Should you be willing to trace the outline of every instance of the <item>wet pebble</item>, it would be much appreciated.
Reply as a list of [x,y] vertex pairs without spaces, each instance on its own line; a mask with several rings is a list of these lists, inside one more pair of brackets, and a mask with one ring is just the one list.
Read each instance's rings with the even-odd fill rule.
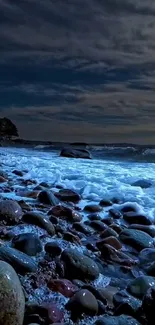
[[68,249],[64,250],[61,257],[64,262],[66,269],[66,274],[67,274],[69,278],[74,278],[76,277],[77,279],[86,280],[84,279],[92,280],[96,279],[99,275],[99,269],[97,265],[93,260],[82,253],[81,253],[75,249]]
[[98,312],[98,303],[95,297],[90,291],[86,289],[83,289],[74,294],[74,295],[69,301],[66,305],[66,309],[71,311],[73,314],[74,318],[79,318],[84,313],[92,316],[97,314]]
[[115,219],[119,219],[123,217],[123,214],[118,210],[114,209],[110,209],[109,212],[111,216]]
[[102,199],[99,204],[104,207],[108,207],[113,205],[113,202],[111,200],[103,199]]
[[17,272],[21,273],[32,272],[36,272],[37,270],[37,265],[35,261],[29,256],[28,255],[13,248],[12,248],[5,246],[1,245],[3,246],[0,246],[0,259],[8,263],[14,267]]
[[98,248],[98,249],[102,251],[102,248],[104,244],[106,244],[110,245],[116,249],[118,250],[122,248],[122,244],[120,242],[116,237],[112,236],[109,237],[104,239],[103,239],[97,242],[96,245]]
[[62,250],[60,246],[55,242],[49,242],[47,243],[46,243],[45,247],[45,251],[54,257],[57,256],[59,256],[61,254]]
[[63,295],[68,298],[72,297],[74,295],[78,288],[77,287],[77,286],[70,281],[66,279],[50,279],[52,280],[48,282],[48,286],[50,289],[50,290],[61,293]]
[[92,211],[92,213],[101,212],[103,208],[99,205],[95,205],[89,204],[91,205],[87,205],[84,207],[84,211],[91,213]]
[[8,200],[8,199],[6,200],[1,200],[0,203],[0,222],[4,222],[4,224],[11,225],[18,223],[21,219],[23,214],[22,210],[20,206],[17,202],[13,200]]
[[39,238],[36,234],[30,233],[23,233],[25,234],[16,235],[12,240],[12,247],[17,249],[27,254],[27,255],[34,256],[38,253],[42,251],[42,246],[41,242]]
[[45,229],[48,233],[49,235],[53,236],[55,233],[55,229],[53,225],[49,219],[49,218],[45,216],[45,215],[40,212],[36,212],[32,211],[33,212],[28,212],[23,215],[23,221],[25,221],[27,223],[36,225],[40,227],[41,228]]
[[101,238],[106,238],[111,236],[116,237],[118,237],[118,233],[116,231],[109,227],[110,228],[105,229],[100,235]]
[[145,248],[153,247],[153,239],[151,236],[144,232],[140,230],[129,229],[125,229],[120,233],[119,237],[122,242],[135,248],[140,251],[141,250]]
[[145,295],[147,291],[150,287],[155,286],[155,278],[150,276],[140,276],[135,279],[131,281],[127,287],[127,291],[133,295],[134,296],[138,298],[142,299],[144,295]]
[[68,189],[60,189],[59,192],[55,193],[55,196],[61,200],[62,201],[68,202],[72,202],[76,203],[80,201],[81,200],[81,196],[76,192],[72,190]]
[[45,204],[49,205],[54,206],[58,204],[59,204],[59,200],[55,197],[54,193],[53,193],[49,191],[44,190],[42,191],[38,194],[38,198],[39,202]]
[[146,216],[144,214],[140,214],[136,212],[127,212],[123,214],[123,219],[129,223],[130,224],[134,224],[147,225],[151,225],[152,223],[150,219]]
[[0,262],[0,324],[5,325],[23,325],[24,314],[25,306],[25,300],[23,292],[20,281],[15,271],[12,267],[12,266],[5,262],[1,261]]
[[71,222],[78,222],[82,220],[82,216],[77,212],[71,208],[70,208],[62,205],[58,205],[54,207],[49,211],[48,215],[52,214],[53,215],[58,218],[62,219],[63,220],[67,220]]

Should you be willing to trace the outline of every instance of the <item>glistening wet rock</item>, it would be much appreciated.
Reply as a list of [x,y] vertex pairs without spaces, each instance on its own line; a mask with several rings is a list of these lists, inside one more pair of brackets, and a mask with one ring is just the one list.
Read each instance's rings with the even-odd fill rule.
[[45,204],[49,205],[54,206],[60,203],[59,202],[59,201],[54,194],[55,193],[53,193],[49,191],[44,190],[40,192],[38,196],[38,198],[39,202]]
[[36,225],[40,227],[41,228],[45,229],[48,233],[49,235],[53,236],[55,233],[55,229],[53,225],[49,219],[48,217],[47,217],[43,214],[39,212],[37,212],[31,211],[33,212],[28,212],[23,215],[23,221],[25,221],[27,223]]
[[123,214],[118,210],[113,208],[109,210],[110,216],[111,214],[113,218],[118,219],[122,218],[123,216]]
[[116,237],[112,236],[111,236],[109,237],[108,237],[99,241],[97,241],[96,245],[99,250],[102,251],[102,249],[103,245],[107,244],[112,246],[113,247],[118,250],[122,248],[122,245]]
[[146,266],[151,263],[154,262],[155,258],[155,248],[145,248],[147,249],[143,249],[139,254],[139,258],[140,262],[141,265]]
[[113,302],[116,309],[115,310],[115,315],[127,314],[128,315],[135,317],[138,312],[138,311],[141,306],[142,302],[138,299],[129,294],[126,290],[121,290],[116,293],[113,298]]
[[155,286],[155,278],[150,276],[140,276],[135,279],[131,281],[127,287],[127,291],[133,295],[134,296],[138,298],[142,299],[144,295],[145,295],[147,291],[150,287]]
[[75,293],[77,290],[77,286],[75,285],[70,281],[66,279],[51,279],[48,283],[48,288],[49,286],[50,290],[61,293],[63,295],[68,298],[72,297]]
[[45,244],[45,251],[49,254],[53,256],[53,257],[58,256],[61,254],[62,250],[60,246],[59,247],[58,243],[54,242],[49,242]]
[[128,229],[124,229],[120,234],[119,236],[120,240],[126,244],[127,244],[135,248],[140,251],[141,250],[145,248],[153,247],[153,239],[151,236],[144,232],[140,230]]
[[61,150],[60,156],[64,157],[73,158],[91,159],[91,156],[88,150],[84,149],[77,149],[69,148],[65,148]]
[[3,261],[0,261],[0,324],[5,325],[23,325],[24,314],[25,306],[25,300],[22,288],[18,277],[15,271],[12,267],[12,266],[7,263]]
[[8,263],[13,266],[15,270],[20,273],[32,272],[36,272],[37,270],[37,265],[32,258],[25,254],[15,249],[5,246],[0,246],[0,260],[4,261]]
[[97,314],[98,310],[98,303],[95,297],[90,291],[86,289],[83,289],[74,294],[74,295],[68,302],[66,305],[66,309],[70,310],[73,314],[74,318],[75,316],[79,317],[84,313],[92,316]]
[[131,224],[136,224],[147,225],[151,225],[152,223],[150,219],[146,216],[143,214],[142,214],[135,212],[127,212],[123,214],[123,216],[124,220]]
[[72,208],[61,205],[58,205],[54,207],[48,212],[48,215],[53,215],[63,220],[68,220],[70,222],[78,222],[82,220],[82,216],[77,212],[73,209]]
[[110,228],[108,228],[101,233],[100,236],[102,238],[107,238],[111,236],[118,237],[118,233],[116,231],[109,227]]
[[61,258],[64,261],[65,265],[65,270],[67,277],[72,278],[70,279],[75,278],[83,280],[88,279],[88,280],[92,280],[96,279],[99,275],[99,270],[98,266],[93,260],[82,253],[74,249],[67,249],[63,251]]
[[42,246],[41,242],[39,238],[36,234],[32,233],[23,233],[25,234],[21,234],[14,237],[12,241],[12,247],[13,247],[25,253],[30,256],[34,256],[38,253],[42,251]]
[[86,205],[84,208],[84,211],[91,213],[94,213],[102,211],[103,208],[99,205],[92,204],[88,204],[90,205]]
[[80,201],[81,200],[81,196],[76,192],[72,190],[68,189],[60,189],[59,192],[54,193],[56,194],[54,195],[62,201],[68,202],[72,202],[76,203]]
[[103,199],[102,199],[99,204],[104,207],[108,207],[113,205],[113,202],[111,200]]
[[131,229],[135,229],[143,231],[150,235],[151,237],[155,237],[155,226],[153,225],[146,225],[136,224],[132,224],[128,227]]
[[2,223],[9,225],[13,225],[17,223],[21,220],[23,214],[22,210],[20,206],[16,201],[10,200],[6,199],[8,200],[1,200],[0,203],[0,222],[4,222]]

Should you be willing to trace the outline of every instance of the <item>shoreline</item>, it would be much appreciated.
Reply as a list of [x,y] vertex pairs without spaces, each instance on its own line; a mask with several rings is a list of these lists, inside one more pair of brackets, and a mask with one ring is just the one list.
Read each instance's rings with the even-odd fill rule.
[[[47,325],[53,323],[87,325],[114,324],[119,325],[118,321],[123,321],[129,325],[148,325],[149,314],[146,303],[148,292],[152,295],[152,282],[155,286],[155,273],[154,262],[155,250],[154,246],[155,228],[154,223],[143,213],[137,210],[137,206],[124,200],[108,199],[103,198],[100,202],[94,204],[91,200],[80,209],[83,199],[78,192],[58,186],[57,188],[48,182],[39,184],[35,179],[27,179],[25,170],[14,170],[11,166],[8,175],[1,169],[1,186],[4,196],[0,201],[0,213],[3,217],[0,222],[0,238],[1,242],[0,251],[0,259],[10,263],[16,270],[25,293],[26,300],[25,319],[25,325],[35,322]],[[17,202],[13,200],[4,200],[6,194],[13,192],[22,199]],[[34,304],[33,314],[28,302]],[[42,314],[43,303],[46,311],[46,316]],[[86,297],[86,301],[82,298],[84,293]],[[87,216],[86,221],[82,216]],[[139,288],[135,291],[135,285]],[[148,254],[144,253],[147,248]],[[52,318],[54,313],[56,318]],[[151,282],[150,275],[153,277]]]

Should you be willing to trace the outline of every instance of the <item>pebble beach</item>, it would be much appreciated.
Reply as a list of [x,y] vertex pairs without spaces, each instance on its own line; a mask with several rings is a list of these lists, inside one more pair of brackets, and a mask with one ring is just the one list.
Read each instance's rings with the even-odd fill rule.
[[0,147],[1,158],[0,163],[0,325],[48,325],[55,324],[73,325],[115,325],[153,325],[154,321],[151,315],[154,311],[155,301],[155,176],[154,170],[155,164],[151,162],[135,162],[123,159],[106,159],[96,156],[91,159],[81,159],[60,157],[59,151],[44,152],[40,150],[17,148],[6,148]]

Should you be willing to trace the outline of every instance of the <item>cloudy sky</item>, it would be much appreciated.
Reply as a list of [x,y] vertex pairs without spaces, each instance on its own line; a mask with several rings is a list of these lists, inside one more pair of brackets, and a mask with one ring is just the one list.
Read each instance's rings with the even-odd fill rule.
[[0,0],[0,117],[7,116],[17,125],[21,137],[26,139],[60,141],[79,141],[104,143],[109,142],[124,142],[148,144],[155,144],[155,0],[42,0]]

